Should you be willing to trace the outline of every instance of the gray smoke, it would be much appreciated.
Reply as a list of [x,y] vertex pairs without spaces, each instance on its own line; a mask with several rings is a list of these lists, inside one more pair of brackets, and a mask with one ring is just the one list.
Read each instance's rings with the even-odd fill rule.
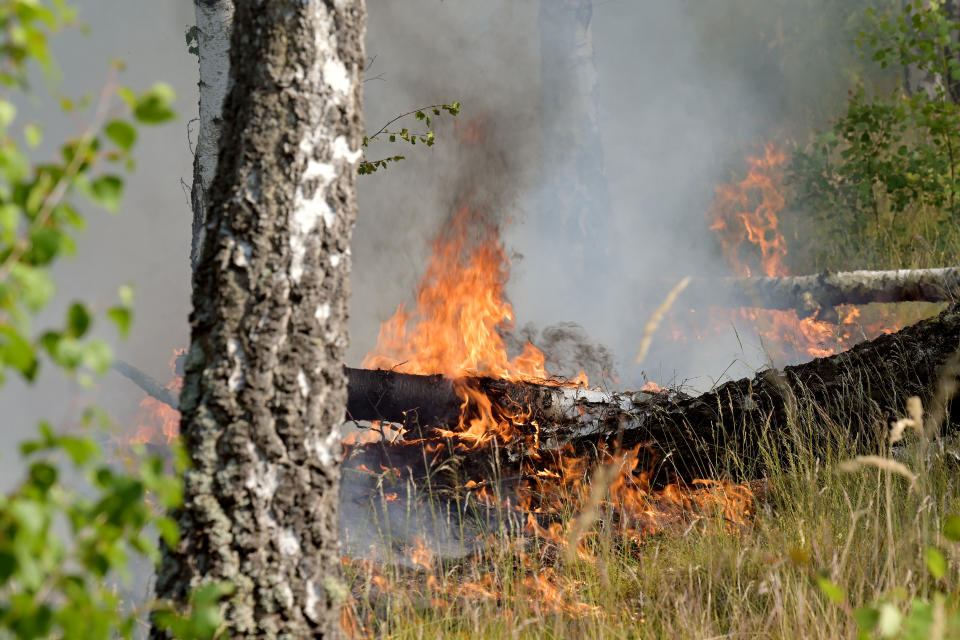
[[[839,61],[824,57],[858,28],[842,15],[866,0],[840,4],[823,0],[731,0],[722,3],[640,0],[594,2],[591,19],[602,168],[611,204],[593,213],[616,269],[574,274],[569,268],[584,243],[567,228],[552,223],[545,196],[564,198],[563,187],[552,182],[559,158],[544,155],[543,133],[570,108],[542,100],[542,51],[563,51],[564,38],[540,30],[539,3],[529,0],[369,0],[368,53],[375,58],[364,90],[368,132],[409,108],[458,100],[464,105],[459,118],[440,117],[435,148],[380,145],[367,151],[370,159],[402,152],[408,159],[359,182],[361,213],[354,239],[351,366],[375,345],[378,326],[402,302],[410,303],[437,229],[462,205],[469,204],[501,226],[514,263],[508,291],[520,327],[531,324],[542,344],[545,327],[572,322],[583,328],[561,354],[547,353],[561,372],[616,370],[622,386],[639,386],[647,376],[662,383],[700,375],[704,387],[736,360],[746,360],[737,372],[762,363],[762,357],[745,356],[733,331],[718,344],[681,347],[662,342],[640,368],[632,362],[646,319],[672,284],[685,275],[727,273],[703,217],[716,184],[731,178],[755,143],[781,133],[796,136],[834,111],[859,64],[853,56]],[[128,66],[120,81],[138,90],[163,79],[178,90],[179,123],[144,131],[138,144],[136,173],[129,179],[123,213],[116,217],[85,205],[90,225],[79,241],[77,255],[57,268],[58,296],[37,327],[59,324],[71,300],[86,299],[101,311],[113,304],[119,284],[136,285],[136,317],[131,338],[120,342],[105,324],[98,333],[114,342],[118,355],[161,380],[169,379],[169,357],[188,342],[190,211],[181,181],[190,181],[189,121],[196,111],[197,64],[183,40],[194,14],[189,2],[81,0],[77,3],[91,33],[70,32],[55,39],[66,94],[96,93],[112,58],[123,58]],[[80,407],[92,400],[105,407],[122,429],[128,428],[142,395],[123,378],[110,374],[88,391],[48,366],[32,388],[11,378],[0,393],[7,447],[30,434],[41,416],[60,426],[77,427]],[[20,112],[45,127],[47,145],[37,155],[54,153],[54,143],[79,130],[78,118],[28,104]],[[19,473],[15,465],[5,464],[0,483],[7,486]],[[584,345],[606,345],[606,356],[596,359]]]

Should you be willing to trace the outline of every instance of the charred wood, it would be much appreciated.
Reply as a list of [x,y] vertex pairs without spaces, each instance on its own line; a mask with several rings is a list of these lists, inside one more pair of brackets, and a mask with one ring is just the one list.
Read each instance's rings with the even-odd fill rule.
[[[766,473],[764,452],[780,452],[791,456],[801,449],[825,456],[833,446],[874,452],[892,419],[902,414],[907,397],[919,395],[932,413],[942,412],[947,406],[930,406],[940,376],[956,377],[956,372],[944,370],[944,365],[960,346],[960,307],[954,306],[937,316],[891,334],[861,344],[844,353],[775,371],[768,369],[751,378],[727,382],[706,393],[694,397],[676,391],[607,393],[602,391],[532,383],[479,378],[461,381],[491,398],[495,415],[514,424],[510,438],[491,438],[501,444],[498,455],[516,459],[533,454],[550,455],[563,451],[585,454],[599,450],[642,446],[657,483],[723,475],[754,479]],[[410,442],[378,443],[374,457],[377,465],[409,458]],[[451,434],[428,430],[412,435],[440,442]],[[475,408],[465,408],[464,422],[468,424]],[[457,448],[448,441],[447,449]],[[486,447],[473,447],[481,453]]]
[[[411,458],[411,440],[441,442],[448,451],[456,448],[449,435],[460,424],[464,390],[471,389],[491,399],[495,419],[511,423],[512,437],[490,436],[502,445],[501,454],[515,459],[532,453],[553,454],[563,451],[584,452],[644,445],[648,462],[661,482],[729,474],[756,478],[764,473],[761,451],[806,449],[825,453],[830,446],[852,443],[866,451],[874,451],[890,420],[902,414],[906,398],[917,394],[928,405],[946,362],[960,347],[960,306],[954,306],[939,315],[899,331],[860,344],[843,353],[775,371],[766,369],[753,377],[728,382],[696,397],[678,391],[646,392],[611,392],[552,384],[487,378],[462,378],[456,381],[441,377],[347,368],[348,386],[347,419],[392,422],[406,426],[405,441],[379,444],[364,454],[373,469]],[[466,402],[462,419],[466,425],[477,416],[477,408]],[[131,378],[149,393],[162,386],[141,385],[142,376]],[[481,453],[488,447],[460,447]],[[944,407],[927,407],[936,413]]]
[[453,389],[453,381],[440,375],[419,375],[405,374],[384,370],[357,369],[346,367],[348,387],[347,419],[361,421],[377,420],[403,424],[412,432],[416,432],[418,426],[435,425],[449,426],[458,424],[461,401]]

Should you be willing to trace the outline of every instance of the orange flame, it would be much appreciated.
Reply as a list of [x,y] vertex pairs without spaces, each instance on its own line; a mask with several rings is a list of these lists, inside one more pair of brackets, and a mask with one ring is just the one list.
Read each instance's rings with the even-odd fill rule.
[[[786,203],[783,191],[787,155],[773,144],[767,144],[762,157],[747,157],[748,175],[743,181],[718,186],[714,201],[708,211],[708,220],[720,243],[722,252],[734,274],[741,277],[751,277],[756,269],[765,276],[780,277],[791,275],[784,261],[788,251],[785,238],[779,227],[781,213]],[[819,319],[817,314],[801,318],[795,310],[786,311],[748,308],[737,309],[730,318],[729,311],[722,312],[723,317],[715,317],[715,326],[724,326],[733,321],[741,320],[753,325],[770,354],[789,361],[801,357],[827,357],[848,348],[860,340],[898,330],[904,323],[895,321],[887,311],[879,311],[880,318],[871,323],[861,322],[861,309],[846,305],[837,308],[839,320],[836,324]]]
[[393,369],[401,372],[425,374],[441,373],[448,376],[479,375],[511,379],[547,379],[543,353],[528,342],[522,353],[511,360],[499,331],[511,329],[514,319],[512,306],[505,299],[503,291],[509,275],[509,261],[499,240],[497,228],[465,205],[433,241],[433,255],[418,288],[416,312],[407,312],[401,303],[393,317],[381,325],[377,346],[363,361],[363,367]]
[[[439,373],[458,379],[454,387],[463,402],[458,437],[479,444],[498,436],[503,442],[512,439],[513,422],[495,416],[489,397],[461,381],[463,376],[486,376],[512,380],[547,380],[544,354],[528,341],[519,355],[509,357],[501,332],[513,328],[514,312],[503,292],[509,276],[509,261],[500,241],[497,228],[468,206],[463,206],[434,239],[432,257],[418,287],[416,312],[408,312],[402,303],[393,316],[381,326],[377,346],[363,361],[363,367],[390,369],[406,373],[423,374]],[[587,385],[587,376],[582,372],[571,385]]]
[[779,214],[785,205],[783,194],[783,167],[786,161],[786,154],[769,143],[763,157],[747,157],[750,168],[747,178],[740,182],[718,186],[716,197],[708,215],[712,220],[710,229],[716,231],[724,255],[736,275],[749,277],[752,269],[743,262],[740,254],[745,240],[760,250],[761,271],[768,276],[784,276],[788,274],[782,259],[787,255],[786,241],[779,229]]
[[[130,444],[168,444],[178,437],[181,415],[179,411],[152,397],[147,396],[140,402],[138,412],[134,420],[135,430],[134,436],[130,440]],[[173,377],[165,388],[178,394],[182,391],[183,383],[183,378],[176,373],[176,360],[185,353],[185,349],[175,350],[169,364]]]

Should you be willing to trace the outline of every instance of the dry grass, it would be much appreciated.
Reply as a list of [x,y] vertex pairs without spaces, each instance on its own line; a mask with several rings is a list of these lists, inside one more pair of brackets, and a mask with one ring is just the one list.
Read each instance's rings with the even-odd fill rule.
[[[422,567],[414,569],[358,563],[348,566],[354,597],[351,610],[358,625],[356,635],[399,638],[821,638],[857,637],[854,610],[861,605],[884,601],[906,612],[914,598],[929,599],[936,590],[954,594],[947,607],[960,605],[960,545],[948,543],[939,533],[946,516],[960,513],[960,447],[953,441],[925,442],[911,429],[896,448],[875,453],[917,476],[913,484],[886,463],[844,471],[844,464],[857,454],[853,451],[816,452],[794,447],[788,458],[777,442],[767,443],[764,453],[769,471],[763,503],[758,503],[747,527],[735,527],[719,515],[673,524],[639,542],[624,542],[611,511],[589,500],[597,515],[581,554],[566,554],[553,542],[489,534],[481,552],[467,559],[440,561],[421,555]],[[812,419],[816,412],[802,407],[794,412],[793,436],[804,441],[804,432],[828,428]],[[936,579],[924,559],[931,544],[946,552],[947,576]],[[830,585],[835,585],[845,597],[839,604],[828,598]],[[743,461],[731,461],[731,469],[742,465]],[[568,513],[567,526],[578,515]]]

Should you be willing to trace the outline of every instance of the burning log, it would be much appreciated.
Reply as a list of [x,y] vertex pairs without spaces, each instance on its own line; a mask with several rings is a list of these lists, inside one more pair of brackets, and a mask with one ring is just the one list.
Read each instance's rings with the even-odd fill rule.
[[[488,432],[485,436],[502,442],[508,457],[572,450],[579,454],[602,447],[624,449],[643,445],[656,482],[718,476],[728,469],[729,453],[740,463],[736,475],[755,478],[764,472],[759,453],[763,447],[787,450],[803,447],[819,452],[843,440],[873,451],[891,417],[901,415],[907,396],[919,395],[928,407],[940,377],[953,378],[957,372],[945,370],[944,366],[960,345],[960,307],[954,306],[937,316],[907,328],[858,345],[844,353],[785,368],[782,372],[767,369],[751,379],[733,380],[697,397],[671,391],[610,393],[595,390],[485,378],[462,379],[446,390],[464,395],[465,388],[491,399],[495,423],[506,425],[500,433]],[[458,428],[456,423],[430,424],[437,429],[414,433],[411,437],[465,437],[440,427]],[[383,445],[385,457],[396,460],[404,442]],[[468,402],[460,425],[469,425],[477,409]],[[942,412],[948,399],[938,398],[930,409]],[[817,431],[798,429],[797,422],[817,426]],[[472,434],[473,443],[482,442],[484,435]],[[402,377],[406,374],[382,372],[385,377]],[[393,399],[393,406],[403,406],[403,400]]]
[[875,271],[864,270],[789,277],[726,278],[720,281],[708,279],[694,281],[686,294],[702,306],[750,307],[785,310],[793,309],[811,314],[823,308],[831,308],[837,305],[918,301],[945,302],[956,300],[960,291],[960,266],[934,269]]
[[[677,391],[639,392],[608,392],[556,384],[477,377],[452,380],[438,376],[415,375],[383,370],[348,369],[348,419],[386,421],[406,425],[406,439],[457,439],[471,446],[498,440],[508,456],[519,457],[573,449],[578,455],[603,445],[609,449],[643,446],[655,477],[661,481],[715,476],[723,472],[726,455],[732,453],[745,465],[737,473],[754,477],[763,473],[758,456],[762,443],[820,448],[844,438],[869,449],[879,440],[890,417],[901,414],[907,396],[918,395],[927,403],[947,361],[960,344],[960,306],[954,306],[939,315],[891,334],[860,344],[841,354],[786,368],[782,371],[766,370],[752,378],[727,382],[696,398]],[[798,412],[809,415],[814,423],[826,427],[819,433],[798,434],[792,427]],[[468,432],[482,412],[473,399],[482,397],[490,400],[484,432]],[[408,443],[377,443],[391,459],[408,457],[398,452]],[[132,378],[149,393],[152,386],[141,384],[142,376]]]

